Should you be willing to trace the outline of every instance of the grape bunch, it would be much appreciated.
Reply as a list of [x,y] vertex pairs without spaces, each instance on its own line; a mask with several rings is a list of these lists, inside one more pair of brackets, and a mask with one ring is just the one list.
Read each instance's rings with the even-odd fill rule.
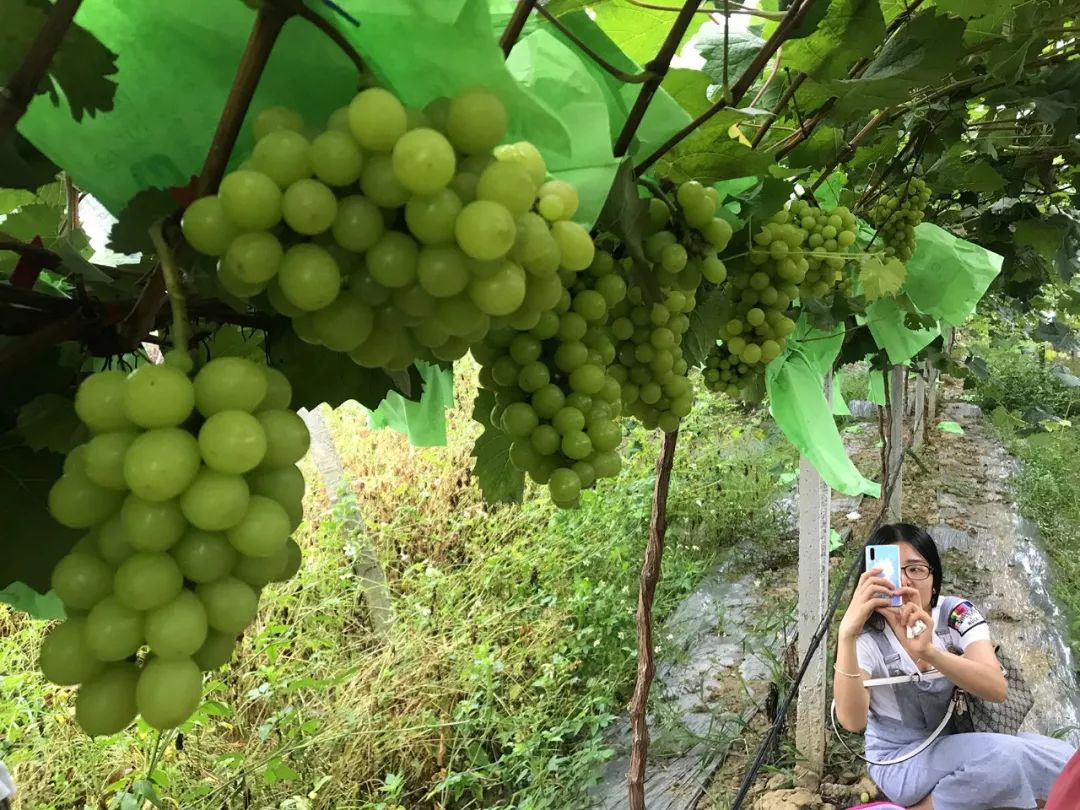
[[693,392],[682,350],[682,340],[690,325],[689,315],[695,308],[698,289],[703,279],[718,285],[726,279],[727,269],[716,254],[727,246],[732,234],[731,225],[714,215],[720,201],[719,192],[690,180],[678,188],[674,222],[668,204],[655,197],[649,202],[650,232],[645,241],[644,252],[659,283],[660,299],[653,302],[640,286],[630,285],[626,299],[613,310],[612,334],[619,342],[611,375],[621,384],[623,405],[649,429],[658,427],[667,432],[674,431],[692,408]]
[[546,484],[556,505],[567,508],[577,505],[581,491],[592,487],[599,478],[616,476],[622,465],[617,451],[623,432],[615,420],[622,412],[620,383],[610,372],[616,350],[608,329],[610,313],[626,296],[626,285],[610,253],[597,249],[588,267],[581,274],[565,268],[558,273],[565,290],[554,310],[545,312],[530,330],[503,329],[492,331],[483,343],[473,348],[474,356],[481,362],[480,385],[495,393],[496,401],[490,420],[512,438],[510,462],[539,484]]
[[930,199],[930,188],[921,178],[913,178],[903,184],[897,195],[885,193],[880,196],[871,212],[871,218],[880,235],[886,257],[895,257],[905,263],[913,254],[915,246],[914,228],[923,221],[925,209]]
[[840,206],[828,211],[813,207],[805,200],[796,200],[790,204],[789,209],[792,222],[797,222],[807,234],[804,253],[807,263],[806,273],[798,287],[799,298],[822,298],[832,291],[843,278],[843,268],[849,259],[845,254],[849,253],[855,244],[858,230],[857,219],[847,207]]
[[223,179],[217,195],[196,200],[186,211],[181,225],[187,240],[199,251],[218,258],[218,279],[225,292],[288,316],[301,340],[347,354],[361,367],[402,369],[418,358],[452,361],[461,357],[493,328],[530,329],[559,302],[563,292],[558,269],[584,270],[592,260],[593,244],[586,230],[570,220],[579,205],[575,189],[563,181],[547,180],[545,162],[530,142],[503,144],[508,114],[497,96],[484,88],[466,89],[452,99],[437,98],[421,111],[407,108],[389,90],[370,86],[330,116],[326,130],[309,140],[299,114],[276,106],[262,111],[254,121],[255,146],[251,157]]
[[289,535],[302,521],[303,477],[296,464],[308,450],[309,436],[302,419],[288,408],[293,392],[284,374],[242,358],[226,357],[208,362],[191,380],[180,362],[141,366],[132,372],[104,371],[87,377],[77,391],[74,408],[92,437],[67,455],[62,475],[49,490],[49,512],[62,525],[88,532],[54,568],[50,582],[70,618],[51,629],[40,650],[39,665],[46,678],[59,685],[81,685],[75,703],[76,722],[91,736],[118,733],[139,714],[155,729],[179,726],[196,710],[201,697],[202,673],[229,662],[238,635],[254,620],[262,586],[290,579],[301,566],[300,549]]

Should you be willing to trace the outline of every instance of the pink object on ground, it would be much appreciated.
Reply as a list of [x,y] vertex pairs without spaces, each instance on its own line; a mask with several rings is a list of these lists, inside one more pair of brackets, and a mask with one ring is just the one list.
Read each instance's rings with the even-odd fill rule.
[[876,802],[878,803],[864,804],[849,808],[849,810],[869,810],[874,807],[878,810],[904,810],[906,809],[894,804],[886,802]]

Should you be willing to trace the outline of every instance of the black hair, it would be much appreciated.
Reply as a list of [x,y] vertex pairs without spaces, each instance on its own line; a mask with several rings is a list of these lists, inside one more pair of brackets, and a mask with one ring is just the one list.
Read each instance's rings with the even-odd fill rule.
[[[895,545],[902,541],[909,543],[926,561],[931,568],[932,576],[931,608],[935,607],[939,600],[943,575],[941,560],[936,544],[930,534],[920,527],[906,523],[897,523],[881,525],[865,543],[863,552],[860,556],[858,575],[860,576],[867,570],[865,548],[874,545]],[[885,624],[883,617],[874,612],[865,623],[868,629],[883,631]]]

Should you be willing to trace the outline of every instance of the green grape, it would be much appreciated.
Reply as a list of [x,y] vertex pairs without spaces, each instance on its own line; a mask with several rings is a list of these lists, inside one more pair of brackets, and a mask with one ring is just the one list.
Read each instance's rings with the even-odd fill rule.
[[123,662],[109,665],[79,688],[75,703],[75,720],[89,737],[106,736],[118,733],[134,721],[137,711],[135,692],[140,670],[134,663]]
[[393,304],[399,311],[402,322],[412,325],[425,319],[432,315],[436,307],[436,300],[422,289],[418,282],[407,287],[394,289],[392,297]]
[[551,419],[565,404],[565,396],[561,388],[554,384],[548,384],[535,391],[530,401],[538,417],[545,419]]
[[569,406],[564,406],[555,415],[552,420],[552,424],[559,433],[564,437],[572,433],[580,432],[585,427],[585,417],[581,410],[575,407]]
[[613,307],[625,298],[627,289],[625,281],[618,275],[611,274],[603,276],[595,281],[595,289],[604,299],[608,307]]
[[246,555],[240,555],[231,575],[254,587],[262,587],[274,580],[275,576],[282,570],[288,559],[288,553],[287,546],[282,546],[278,552],[272,555],[264,557],[253,557]]
[[230,661],[236,644],[235,634],[224,633],[209,629],[205,643],[192,657],[201,670],[206,671],[216,670]]
[[523,391],[531,393],[550,383],[550,373],[546,365],[538,361],[530,363],[523,367],[518,377],[518,385]]
[[84,554],[72,553],[60,559],[53,570],[51,580],[52,589],[65,605],[79,609],[89,609],[112,591],[112,570],[106,563],[94,556]]
[[314,331],[321,343],[334,351],[345,352],[352,351],[361,345],[370,335],[374,325],[374,315],[369,307],[353,296],[349,295],[339,295],[331,304],[312,315]]
[[456,247],[425,247],[420,250],[417,262],[417,276],[420,286],[429,294],[437,298],[446,298],[454,296],[466,289],[471,278],[465,255]]
[[284,296],[279,283],[279,279],[275,276],[267,285],[265,289],[270,306],[277,312],[291,319],[293,319],[305,313],[305,311],[295,306]]
[[226,216],[220,198],[216,195],[198,198],[186,208],[181,221],[181,229],[186,240],[193,248],[201,253],[212,256],[221,256],[239,232],[237,227]]
[[205,609],[196,595],[191,591],[184,589],[171,601],[147,613],[145,617],[145,637],[151,653],[165,659],[188,658],[200,649],[206,638],[208,629]]
[[522,402],[510,404],[503,413],[502,420],[502,427],[510,436],[520,439],[527,438],[538,425],[538,418],[536,413],[529,404]]
[[123,603],[116,594],[105,597],[92,608],[86,618],[84,637],[87,646],[95,657],[101,661],[120,661],[136,653],[144,642],[144,616],[141,612]]
[[550,221],[571,219],[577,211],[579,204],[578,194],[573,185],[561,180],[551,180],[543,184],[538,191],[538,196],[542,204],[547,199],[549,213],[553,213],[551,200],[558,200],[558,213],[550,217],[541,210],[541,215]]
[[138,433],[122,430],[117,432],[101,433],[95,436],[84,446],[83,467],[85,475],[92,483],[108,489],[123,490],[127,488],[123,473],[124,457]]
[[256,141],[259,141],[272,132],[289,131],[302,132],[304,128],[304,122],[299,113],[284,106],[272,106],[261,109],[253,119],[253,133]]
[[587,321],[593,322],[603,320],[607,313],[607,304],[602,295],[598,291],[586,289],[580,292],[574,297],[573,309]]
[[337,243],[345,249],[360,253],[368,250],[375,245],[386,229],[381,210],[373,203],[362,195],[351,195],[338,200],[336,217],[332,225],[332,234]]
[[236,474],[247,472],[259,464],[266,452],[266,436],[261,425],[249,412],[237,410],[218,411],[208,419],[200,429],[198,437],[198,448],[207,466],[218,472]]
[[566,221],[552,222],[551,233],[560,250],[561,260],[561,266],[567,269],[577,271],[583,270],[589,267],[593,260],[595,249],[592,239],[584,228],[577,223]]
[[53,518],[62,525],[71,528],[89,528],[103,521],[118,508],[123,498],[123,493],[101,487],[90,481],[81,471],[63,475],[51,487],[48,496],[48,509]]
[[198,707],[202,694],[202,673],[196,663],[189,657],[175,658],[153,657],[145,664],[138,679],[135,691],[136,706],[144,721],[157,730],[165,730],[177,727],[190,717]]
[[124,478],[131,491],[140,498],[151,501],[164,501],[177,497],[194,479],[200,463],[198,442],[186,431],[175,427],[146,431],[133,441],[123,461]]
[[179,593],[183,585],[183,578],[178,566],[169,554],[161,552],[137,552],[122,563],[115,573],[113,585],[116,597],[126,606],[135,610],[143,611],[150,610],[168,602]]
[[571,388],[575,391],[590,395],[594,395],[600,392],[604,384],[604,370],[598,366],[589,364],[580,367],[571,372],[569,379]]
[[266,284],[250,284],[242,281],[234,276],[220,260],[217,266],[216,279],[221,292],[226,299],[230,296],[245,301],[261,293],[265,288]]
[[276,574],[273,581],[278,582],[285,582],[292,578],[298,572],[302,565],[303,557],[301,548],[291,537],[286,544],[286,558],[282,567]]
[[548,456],[554,454],[559,450],[561,439],[556,429],[552,426],[548,424],[539,424],[532,432],[530,436],[530,441],[534,450],[542,456]]
[[556,367],[563,372],[569,373],[585,364],[588,358],[588,348],[579,341],[568,341],[560,344],[556,350],[553,359]]
[[225,532],[229,541],[241,554],[260,557],[273,555],[283,546],[290,532],[290,522],[287,514],[282,506],[272,499],[257,495],[250,498],[248,508],[242,520]]
[[45,678],[56,685],[67,686],[78,684],[91,679],[103,669],[103,663],[95,658],[85,639],[86,618],[71,618],[53,626],[43,640],[38,657],[38,666]]
[[500,99],[490,90],[480,87],[464,89],[450,100],[446,118],[446,133],[454,148],[466,155],[488,153],[501,142],[505,134],[507,119],[506,110]]
[[206,531],[222,531],[237,525],[243,518],[249,505],[249,490],[246,482],[241,476],[217,471],[204,466],[198,473],[192,483],[180,497],[180,507],[184,517],[191,525]]
[[337,201],[332,190],[320,181],[312,179],[301,179],[292,183],[285,191],[282,200],[282,215],[288,226],[298,233],[306,235],[316,235],[331,228],[337,215]]
[[350,186],[359,179],[363,163],[362,152],[350,132],[330,129],[318,136],[312,141],[308,154],[311,166],[316,177],[328,186],[339,187]]
[[496,160],[519,163],[526,169],[535,186],[539,187],[545,180],[547,173],[547,169],[542,155],[534,145],[526,141],[522,141],[497,147],[492,151]]
[[561,448],[564,455],[573,460],[583,460],[589,456],[593,450],[591,442],[587,435],[581,431],[571,431],[562,437]]
[[263,427],[267,438],[267,451],[259,469],[274,469],[295,464],[306,454],[310,443],[310,436],[307,428],[303,421],[296,413],[286,410],[267,410],[255,415]]
[[311,177],[312,167],[309,158],[309,141],[297,131],[282,129],[268,134],[257,142],[251,158],[251,167],[267,176],[283,189],[301,179]]
[[622,441],[622,431],[616,423],[608,419],[593,418],[588,422],[587,434],[594,449],[602,452],[615,450]]
[[422,243],[429,246],[448,246],[454,244],[454,230],[457,217],[462,209],[462,203],[456,194],[450,189],[444,188],[428,195],[413,195],[405,205],[405,219],[410,232]]
[[619,472],[621,468],[621,459],[619,455],[611,450],[607,452],[598,452],[591,458],[589,462],[593,467],[598,478],[607,478],[616,476]]
[[170,551],[176,561],[184,578],[196,583],[210,582],[228,575],[235,565],[238,555],[222,533],[205,531],[193,527],[187,531],[181,539]]
[[282,213],[282,194],[274,180],[260,172],[249,170],[238,170],[227,174],[220,184],[218,195],[225,216],[237,228],[250,231],[267,230],[273,227],[280,221]]
[[357,364],[366,368],[383,368],[396,351],[400,335],[396,333],[375,330],[362,345],[348,353],[350,358]]
[[182,535],[187,525],[179,503],[172,501],[157,502],[145,500],[131,493],[124,501],[120,511],[121,524],[125,537],[134,549],[142,551],[163,551],[171,547]]
[[255,410],[285,409],[289,407],[292,397],[292,387],[284,373],[269,366],[261,368],[267,383],[267,392]]
[[348,122],[352,134],[364,149],[382,152],[389,152],[401,136],[405,134],[407,127],[407,115],[404,107],[398,99],[389,91],[379,88],[370,88],[359,92],[348,107]]
[[525,271],[518,265],[506,260],[497,272],[485,278],[474,277],[468,288],[469,297],[480,310],[490,316],[508,315],[518,309],[524,301],[527,287]]
[[337,297],[341,283],[338,266],[332,255],[324,249],[311,243],[300,243],[286,250],[277,278],[282,292],[290,304],[306,312],[318,310],[328,305]]
[[232,576],[227,576],[212,582],[199,584],[196,588],[196,593],[202,602],[206,611],[209,627],[222,633],[237,634],[244,630],[254,619],[257,612],[258,598],[254,590],[244,582]]
[[403,186],[414,194],[427,195],[445,189],[454,175],[456,161],[453,148],[444,135],[434,129],[418,128],[407,132],[398,139],[393,148],[392,161],[394,173]]
[[145,365],[137,368],[127,376],[123,392],[123,405],[125,414],[130,421],[144,428],[163,428],[174,427],[185,421],[191,414],[195,400],[195,393],[191,382],[183,372],[169,365]]
[[112,566],[117,566],[135,552],[123,529],[121,516],[118,512],[112,516],[98,528],[96,536],[96,550],[100,557]]
[[408,189],[398,180],[393,168],[392,157],[387,154],[373,154],[365,160],[361,175],[360,186],[363,195],[377,205],[386,209],[398,208],[406,203],[410,195]]
[[416,243],[406,234],[396,231],[387,231],[368,252],[366,266],[372,278],[384,286],[390,288],[404,287],[413,283],[416,278],[419,249]]
[[488,316],[480,311],[468,295],[463,293],[452,297],[440,299],[436,308],[435,317],[441,326],[453,336],[463,336],[471,332]]
[[505,256],[513,245],[516,238],[517,230],[513,217],[505,207],[497,203],[484,200],[477,200],[466,205],[458,216],[455,225],[455,235],[462,250],[471,258],[483,261],[495,260]]
[[123,408],[123,394],[125,387],[126,374],[119,371],[103,371],[91,375],[82,382],[77,390],[74,402],[75,412],[93,434],[129,429],[132,425]]
[[548,485],[552,499],[557,503],[569,503],[575,501],[580,494],[583,483],[577,472],[567,468],[560,468],[552,471]]
[[219,273],[225,273],[244,284],[255,285],[265,284],[277,273],[283,256],[283,250],[279,241],[273,234],[263,231],[240,234],[232,241],[225,252],[220,264]]
[[196,407],[203,416],[208,417],[225,410],[255,411],[267,393],[267,379],[262,367],[245,358],[237,357],[221,357],[208,362],[196,376],[194,382],[194,398]]
[[476,199],[490,201],[500,204],[516,217],[520,217],[530,210],[536,197],[536,187],[524,166],[515,162],[495,161],[482,171],[478,180],[476,190]]

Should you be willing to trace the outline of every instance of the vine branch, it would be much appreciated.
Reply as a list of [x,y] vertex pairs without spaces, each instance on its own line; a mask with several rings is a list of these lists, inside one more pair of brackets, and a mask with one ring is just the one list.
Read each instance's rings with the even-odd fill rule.
[[645,67],[651,74],[642,87],[613,147],[614,157],[621,157],[627,154],[635,134],[642,121],[650,103],[668,70],[682,39],[693,19],[701,0],[686,0],[654,59],[649,62]]
[[[735,14],[743,14],[776,21],[783,18],[784,12],[771,12],[749,7],[735,2],[725,4],[725,9],[698,9],[695,13],[711,15],[720,14],[726,15]],[[676,12],[681,11],[680,7],[658,3],[648,2],[641,0],[626,0],[629,4],[640,8],[652,10]]]
[[48,12],[45,22],[20,65],[4,86],[0,88],[0,141],[6,139],[19,120],[23,116],[47,73],[48,68],[60,47],[83,0],[58,0]]
[[630,706],[630,717],[633,735],[630,766],[628,776],[629,810],[645,810],[644,790],[645,770],[649,741],[646,716],[649,690],[655,674],[652,634],[652,609],[657,583],[660,576],[667,524],[667,501],[678,434],[677,430],[665,434],[657,463],[648,542],[640,576],[638,605],[636,619],[638,654],[637,676]]
[[160,220],[151,227],[149,233],[158,257],[172,313],[172,341],[173,347],[182,351],[187,351],[189,340],[189,327],[186,309],[186,302],[179,270],[176,264],[172,249],[163,234]]
[[343,34],[328,20],[314,11],[301,0],[290,0],[286,10],[309,23],[319,30],[337,46],[353,63],[359,73],[364,73],[367,68],[364,59]]
[[516,43],[532,10],[537,6],[536,0],[519,0],[500,38],[500,46],[505,57],[509,56],[511,51]]
[[645,70],[638,73],[630,73],[622,70],[608,62],[541,4],[534,7],[538,14],[543,17],[584,53],[599,67],[617,79],[628,84],[644,83],[653,75],[651,71]]

